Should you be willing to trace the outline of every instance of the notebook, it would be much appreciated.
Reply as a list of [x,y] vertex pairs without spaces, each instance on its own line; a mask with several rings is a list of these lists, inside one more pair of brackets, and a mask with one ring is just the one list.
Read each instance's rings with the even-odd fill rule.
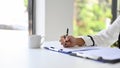
[[46,42],[43,47],[44,48],[48,50],[60,53],[67,54],[73,56],[82,58],[89,59],[102,62],[113,63],[120,62],[120,49],[116,48],[104,47],[77,47],[65,48],[57,41],[53,41],[55,42]]

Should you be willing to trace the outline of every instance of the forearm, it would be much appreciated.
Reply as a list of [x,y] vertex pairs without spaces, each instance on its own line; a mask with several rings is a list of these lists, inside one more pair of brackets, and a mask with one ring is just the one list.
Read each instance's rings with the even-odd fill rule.
[[82,38],[76,38],[75,42],[76,41],[75,43],[77,44],[75,45],[82,46],[86,43],[85,42]]
[[[95,45],[100,46],[108,46],[113,44],[114,42],[118,40],[118,36],[120,32],[120,16],[112,23],[114,24],[112,24],[105,30],[103,30],[97,34],[92,36],[93,39],[95,43]],[[85,42],[86,47],[87,46],[91,46],[93,44],[93,40],[92,42],[90,38],[86,36],[82,36],[82,38]]]

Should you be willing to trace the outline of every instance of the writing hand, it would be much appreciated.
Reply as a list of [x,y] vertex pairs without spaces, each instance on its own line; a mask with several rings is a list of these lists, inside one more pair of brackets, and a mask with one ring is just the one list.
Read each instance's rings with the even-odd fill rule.
[[85,44],[84,40],[81,38],[76,38],[72,36],[67,36],[63,35],[62,37],[61,35],[59,42],[60,40],[61,45],[63,45],[65,47],[73,47],[77,45],[82,46]]

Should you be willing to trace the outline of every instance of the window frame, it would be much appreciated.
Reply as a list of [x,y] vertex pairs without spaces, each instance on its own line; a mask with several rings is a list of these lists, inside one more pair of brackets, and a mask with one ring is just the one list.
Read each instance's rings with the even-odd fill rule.
[[36,5],[35,7],[36,0],[28,0],[28,14],[29,18],[28,16],[29,20],[29,35],[32,35],[36,33],[36,31],[35,26],[36,28],[35,23],[35,11]]

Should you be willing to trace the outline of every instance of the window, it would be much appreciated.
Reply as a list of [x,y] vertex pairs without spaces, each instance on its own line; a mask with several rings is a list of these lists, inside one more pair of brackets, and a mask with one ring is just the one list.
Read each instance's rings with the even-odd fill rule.
[[0,16],[0,29],[15,30],[27,30],[28,28],[28,16],[25,5],[24,4],[24,0],[0,0],[0,9],[1,7]]
[[74,13],[73,31],[74,30],[73,32],[75,36],[83,35],[94,34],[95,34],[104,29],[108,27],[111,22],[112,17],[111,8],[112,4],[112,0],[75,0],[74,7],[75,5]]
[[22,46],[24,46],[22,47],[26,46],[28,41],[27,42],[28,38],[28,17],[27,4],[27,0],[25,3],[25,0],[0,0],[0,42],[1,40],[0,45],[0,51],[1,49],[4,50],[9,51],[10,48],[11,50],[14,49],[18,48],[19,50],[20,46]]
[[120,0],[118,0],[117,5],[117,15],[120,15]]
[[29,19],[28,17],[29,21],[29,33],[31,36],[32,32],[33,27],[32,29],[33,19],[33,0],[29,0],[28,3],[28,7],[27,5],[28,9],[28,13]]

